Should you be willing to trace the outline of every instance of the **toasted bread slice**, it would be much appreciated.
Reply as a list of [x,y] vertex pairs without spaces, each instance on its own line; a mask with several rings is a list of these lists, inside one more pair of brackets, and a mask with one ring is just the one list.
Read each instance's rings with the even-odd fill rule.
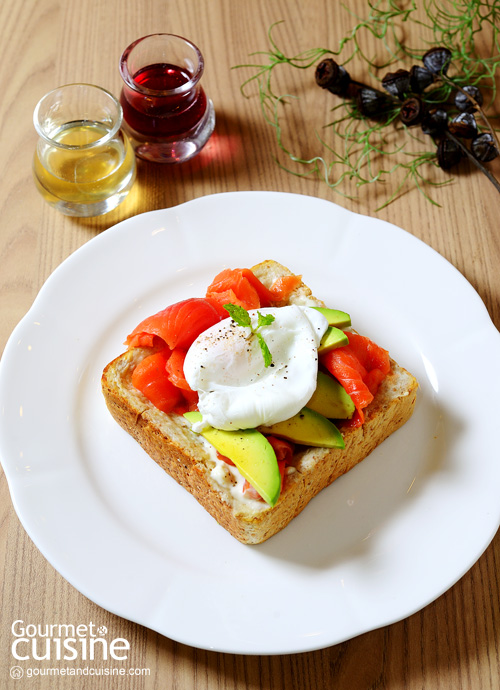
[[[243,479],[237,470],[218,458],[215,449],[199,434],[194,433],[185,419],[177,414],[165,414],[153,406],[132,384],[132,372],[139,361],[152,352],[147,348],[134,348],[121,355],[107,365],[102,375],[102,390],[109,410],[115,419],[167,473],[190,492],[199,502],[233,537],[246,544],[258,544],[268,539],[289,524],[321,490],[352,468],[409,419],[415,406],[418,383],[410,373],[391,360],[391,372],[382,383],[373,401],[365,411],[365,422],[361,428],[347,428],[342,431],[345,443],[345,449],[308,448],[300,445],[288,470],[286,481],[277,504],[272,508],[262,501],[246,498],[242,492]],[[289,270],[274,261],[266,261],[252,268],[255,275],[268,287],[280,276],[292,274]],[[314,298],[309,288],[302,282],[292,293],[287,303],[314,306],[324,306],[323,302]]]

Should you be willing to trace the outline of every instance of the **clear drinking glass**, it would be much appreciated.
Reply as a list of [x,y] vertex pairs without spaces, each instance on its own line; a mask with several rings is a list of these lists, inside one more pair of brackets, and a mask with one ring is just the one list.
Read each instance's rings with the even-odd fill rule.
[[48,203],[66,215],[84,217],[101,215],[111,210],[124,200],[134,183],[136,172],[136,162],[133,149],[126,135],[121,128],[123,115],[120,104],[112,94],[100,87],[88,84],[69,84],[55,89],[44,96],[37,105],[34,112],[34,125],[39,137],[34,157],[33,168],[34,177],[38,190]]
[[200,83],[204,68],[203,56],[197,47],[186,39],[176,35],[160,33],[140,38],[125,49],[120,61],[120,71],[124,83],[120,99],[124,115],[124,126],[131,139],[137,156],[150,161],[165,163],[175,163],[184,162],[198,153],[208,140],[215,127],[215,115],[212,102],[207,97]]

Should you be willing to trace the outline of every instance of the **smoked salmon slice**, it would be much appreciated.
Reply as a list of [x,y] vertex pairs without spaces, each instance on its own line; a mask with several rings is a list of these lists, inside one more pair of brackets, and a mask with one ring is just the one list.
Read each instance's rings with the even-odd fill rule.
[[[252,275],[255,280],[249,280],[247,269],[226,269],[215,277],[207,290],[206,296],[211,299],[219,301],[222,304],[232,303],[237,304],[248,310],[257,308],[269,305],[269,300],[267,294],[267,289]],[[263,288],[259,294],[255,281]]]
[[285,463],[290,464],[293,458],[294,448],[294,444],[288,441],[272,436],[266,436],[268,441],[274,449],[278,462],[284,461]]
[[367,372],[354,355],[342,347],[331,351],[323,356],[320,361],[326,368],[340,383],[350,396],[357,410],[351,420],[353,426],[361,426],[364,421],[364,408],[368,406],[374,397],[363,379]]
[[176,348],[171,354],[166,363],[166,371],[170,380],[175,386],[184,390],[193,392],[185,378],[183,368],[187,350]]
[[272,301],[279,302],[287,301],[290,294],[302,283],[302,276],[291,275],[289,276],[283,276],[275,280],[270,289],[272,296]]
[[364,409],[372,402],[380,384],[390,371],[390,360],[388,352],[364,336],[346,331],[350,344],[333,350],[320,357],[320,362],[341,384],[352,399],[356,408],[353,418],[345,425],[357,427],[362,425],[364,421]]
[[152,316],[146,318],[130,333],[125,342],[129,349],[135,347],[153,347],[155,336],[162,339],[171,350],[177,347],[187,349],[201,333],[227,316],[227,311],[223,314],[219,306],[209,299],[199,298],[191,298],[174,304]]
[[362,364],[369,372],[373,370],[379,370],[386,376],[390,371],[390,359],[388,351],[382,348],[368,338],[353,332],[345,332],[349,339],[349,348],[356,356]]
[[269,289],[254,275],[250,269],[225,269],[216,276],[207,290],[206,297],[218,301],[222,304],[233,303],[243,307],[248,310],[267,307],[274,303],[286,301],[290,294],[301,282],[301,276],[292,275],[278,278]]
[[[245,296],[239,297],[233,289],[229,289],[218,292],[207,292],[207,297],[219,303],[221,307],[226,304],[231,303],[242,307],[247,310],[256,309],[261,306],[257,295],[248,295],[248,291],[245,289]],[[241,295],[243,291],[239,290],[239,294]],[[227,310],[225,315],[228,315]]]
[[165,348],[144,358],[134,369],[132,373],[132,384],[156,407],[166,413],[174,412],[180,415],[197,408],[198,394],[190,389],[184,377],[182,366],[186,352],[174,350],[171,354],[169,349]]
[[182,399],[182,395],[181,390],[174,385],[170,380],[166,371],[166,363],[170,353],[166,347],[165,349],[144,358],[134,369],[132,373],[132,384],[156,407],[160,410],[166,413],[173,411],[176,406]]

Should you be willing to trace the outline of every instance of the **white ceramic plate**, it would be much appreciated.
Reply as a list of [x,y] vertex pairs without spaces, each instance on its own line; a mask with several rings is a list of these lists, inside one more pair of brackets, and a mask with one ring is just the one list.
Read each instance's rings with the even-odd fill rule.
[[[0,367],[0,451],[15,508],[30,537],[53,566],[77,589],[103,608],[192,646],[234,653],[269,654],[298,652],[322,648],[409,616],[439,596],[470,568],[492,539],[500,523],[498,439],[493,419],[499,416],[500,371],[490,363],[500,358],[500,337],[475,290],[449,263],[415,237],[383,221],[354,214],[329,202],[304,196],[259,192],[212,195],[177,207],[132,217],[89,241],[54,272],[8,342]],[[421,388],[413,418],[356,468],[321,493],[284,531],[258,547],[243,546],[229,535],[119,428],[107,412],[99,388],[103,366],[123,350],[122,341],[142,318],[188,296],[202,296],[211,279],[224,267],[250,266],[270,257],[303,274],[305,282],[330,305],[351,312],[354,327],[389,349],[393,357],[418,377]]]

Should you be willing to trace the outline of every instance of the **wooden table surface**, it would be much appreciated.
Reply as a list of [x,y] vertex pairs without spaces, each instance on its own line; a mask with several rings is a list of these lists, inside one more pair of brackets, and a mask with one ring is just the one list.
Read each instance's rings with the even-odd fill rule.
[[[52,271],[73,251],[117,222],[138,213],[172,206],[209,194],[239,190],[267,190],[300,193],[331,200],[351,210],[390,221],[422,239],[450,261],[468,279],[481,296],[496,326],[500,326],[500,236],[498,228],[499,196],[491,183],[467,163],[449,186],[431,192],[440,205],[432,205],[411,185],[403,197],[380,211],[375,210],[396,185],[392,178],[362,188],[359,200],[337,195],[318,178],[294,176],[276,164],[276,133],[263,118],[256,89],[250,86],[247,99],[240,94],[240,83],[254,72],[231,67],[249,62],[252,51],[267,50],[269,25],[284,19],[273,35],[289,55],[315,47],[336,48],[341,37],[354,25],[354,18],[339,3],[322,0],[210,0],[144,0],[140,2],[109,0],[4,0],[0,7],[0,32],[3,56],[0,65],[1,83],[0,292],[1,296],[0,351]],[[196,650],[104,611],[73,588],[49,564],[27,536],[13,508],[4,474],[0,478],[0,557],[2,576],[0,687],[79,688],[204,688],[208,689],[295,688],[399,689],[499,689],[500,626],[499,587],[500,538],[498,534],[477,562],[453,587],[419,612],[399,622],[320,651],[275,657],[241,656]],[[96,83],[118,94],[121,87],[117,66],[121,51],[136,38],[154,32],[169,32],[187,36],[202,48],[207,63],[203,82],[217,113],[216,133],[198,159],[177,168],[140,163],[137,182],[129,198],[117,210],[95,219],[77,220],[65,217],[45,204],[32,183],[31,162],[36,140],[31,113],[42,94],[69,81]],[[86,679],[82,677],[47,677],[11,679],[8,671],[16,663],[11,653],[12,623],[17,620],[38,624],[98,621],[116,636],[130,640],[129,667],[150,670],[148,675]],[[316,148],[314,128],[328,121],[334,97],[310,85],[314,75],[290,70],[284,78],[309,107],[288,107],[295,126],[285,127],[286,145],[309,156]],[[362,16],[367,15],[367,2],[357,0],[348,6]],[[399,28],[418,43],[415,24]],[[381,50],[374,38],[366,37],[367,53]],[[362,69],[358,77],[369,79],[365,64],[353,62],[352,70]],[[356,191],[353,181],[343,188],[349,195]],[[498,177],[500,166],[497,160],[489,166]]]

